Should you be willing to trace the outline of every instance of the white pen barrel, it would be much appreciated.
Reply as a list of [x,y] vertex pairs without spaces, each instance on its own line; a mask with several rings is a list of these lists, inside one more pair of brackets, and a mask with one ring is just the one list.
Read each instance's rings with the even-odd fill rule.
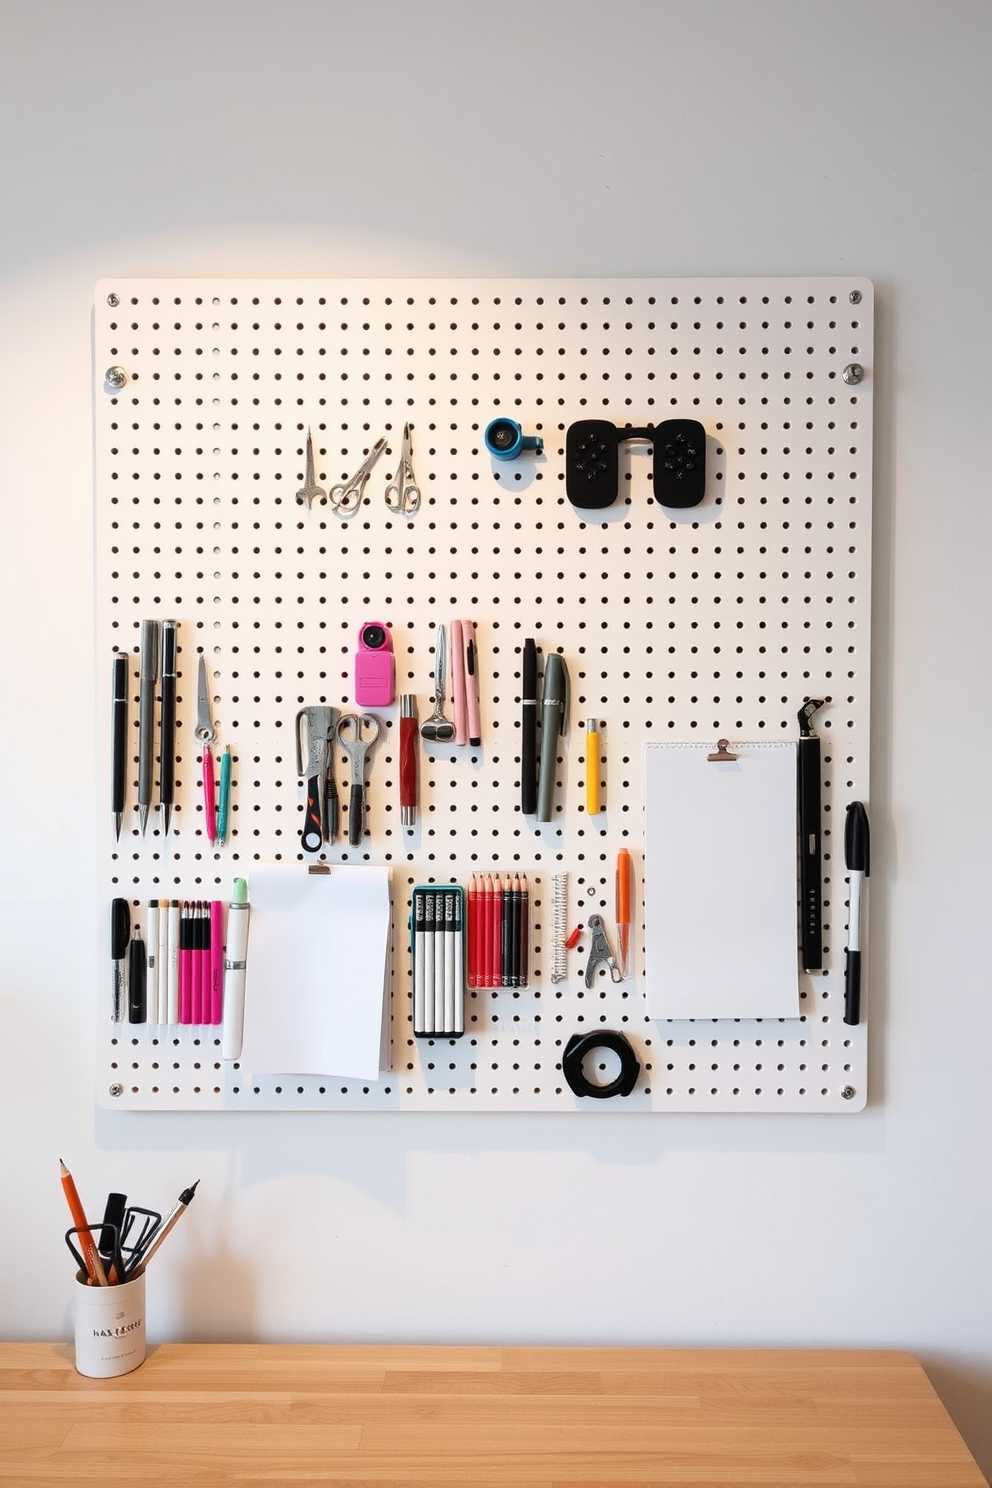
[[849,902],[848,949],[854,952],[859,952],[861,948],[860,942],[861,936],[861,907],[863,874],[859,872],[853,872],[850,877]]
[[250,907],[247,902],[229,904],[227,944],[225,960],[224,997],[221,1057],[226,1060],[239,1058],[242,1053],[245,997],[245,974],[249,927]]

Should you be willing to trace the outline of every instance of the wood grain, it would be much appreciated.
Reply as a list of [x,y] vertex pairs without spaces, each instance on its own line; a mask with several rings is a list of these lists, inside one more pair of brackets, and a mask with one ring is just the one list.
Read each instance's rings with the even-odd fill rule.
[[376,1488],[650,1488],[675,1483],[693,1487],[850,1485],[857,1488],[988,1488],[917,1360],[905,1353],[880,1351],[174,1344],[153,1347],[141,1368],[118,1380],[93,1381],[75,1374],[69,1344],[0,1343],[0,1483],[26,1488],[53,1488],[121,1482],[149,1488],[255,1488],[273,1484]]

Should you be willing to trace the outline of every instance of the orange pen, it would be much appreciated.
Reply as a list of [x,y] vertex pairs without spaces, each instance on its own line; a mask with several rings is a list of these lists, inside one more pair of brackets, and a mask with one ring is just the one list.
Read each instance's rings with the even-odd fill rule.
[[618,957],[621,974],[625,980],[630,974],[630,955],[632,922],[631,915],[632,880],[632,862],[630,852],[623,848],[618,851],[616,873],[616,917],[618,944]]

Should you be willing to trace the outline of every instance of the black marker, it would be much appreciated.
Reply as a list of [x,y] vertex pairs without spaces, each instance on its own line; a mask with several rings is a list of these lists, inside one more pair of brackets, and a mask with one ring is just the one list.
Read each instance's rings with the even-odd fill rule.
[[129,690],[130,682],[130,658],[126,652],[115,652],[113,659],[112,686],[112,777],[111,794],[116,838],[119,842],[122,825],[126,794]]
[[798,835],[800,878],[800,914],[802,961],[805,971],[816,971],[822,968],[821,864],[821,772],[820,739],[811,730],[812,715],[823,705],[823,700],[807,699],[799,713],[800,739],[798,749]]
[[131,933],[130,907],[128,901],[122,898],[116,898],[112,901],[111,924],[112,989],[112,1021],[119,1024],[124,1018],[124,995],[126,983],[125,965]]
[[146,985],[147,969],[146,948],[140,934],[140,926],[135,926],[129,950],[128,1003],[128,1022],[133,1023],[144,1023],[146,1019]]
[[850,878],[848,930],[845,971],[845,998],[844,1023],[856,1026],[860,1020],[861,965],[861,905],[863,880],[870,874],[870,839],[868,817],[862,802],[853,802],[848,806],[845,827],[845,862]]

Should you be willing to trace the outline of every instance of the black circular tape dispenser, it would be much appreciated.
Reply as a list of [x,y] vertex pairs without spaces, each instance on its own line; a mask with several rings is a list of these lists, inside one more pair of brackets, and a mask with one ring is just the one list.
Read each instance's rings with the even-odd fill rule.
[[[585,1034],[575,1034],[569,1039],[562,1057],[562,1072],[569,1087],[576,1096],[603,1099],[619,1096],[627,1096],[634,1090],[640,1071],[640,1064],[632,1046],[623,1033],[609,1030],[600,1030]],[[621,1066],[619,1074],[610,1083],[598,1084],[587,1079],[582,1066],[588,1053],[599,1049],[608,1049],[618,1056]]]

